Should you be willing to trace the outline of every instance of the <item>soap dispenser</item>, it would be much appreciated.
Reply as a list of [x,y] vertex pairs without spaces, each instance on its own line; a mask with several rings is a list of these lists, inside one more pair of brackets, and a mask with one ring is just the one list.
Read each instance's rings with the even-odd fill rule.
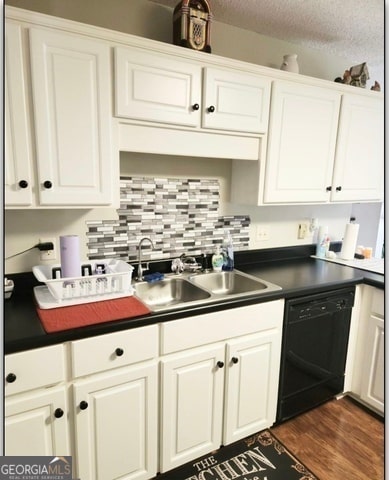
[[218,245],[217,244],[215,253],[212,256],[212,267],[214,271],[221,271],[223,266],[224,258],[220,250],[220,246]]

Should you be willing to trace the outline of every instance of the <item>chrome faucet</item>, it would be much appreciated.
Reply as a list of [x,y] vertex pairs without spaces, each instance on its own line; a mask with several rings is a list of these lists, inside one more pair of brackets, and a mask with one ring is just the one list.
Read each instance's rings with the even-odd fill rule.
[[152,249],[155,249],[154,245],[151,239],[147,237],[143,237],[140,241],[138,245],[138,263],[137,280],[139,281],[143,281],[143,271],[141,259],[141,248],[142,244],[146,241],[150,242]]

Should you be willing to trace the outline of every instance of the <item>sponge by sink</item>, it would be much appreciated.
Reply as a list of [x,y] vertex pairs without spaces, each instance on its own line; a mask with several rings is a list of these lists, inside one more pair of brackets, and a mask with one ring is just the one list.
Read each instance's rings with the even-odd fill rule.
[[144,280],[149,283],[151,283],[159,281],[164,279],[164,275],[158,272],[154,273],[148,274],[144,276]]

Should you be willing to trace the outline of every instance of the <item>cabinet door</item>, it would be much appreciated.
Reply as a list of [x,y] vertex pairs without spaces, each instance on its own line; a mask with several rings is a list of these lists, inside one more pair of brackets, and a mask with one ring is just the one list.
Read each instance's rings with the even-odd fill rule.
[[224,362],[224,345],[214,345],[209,347],[202,347],[183,353],[175,354],[162,360],[162,421],[161,444],[161,471],[165,472],[220,447],[221,441],[223,406]]
[[32,82],[35,122],[40,205],[109,205],[112,201],[112,179],[117,169],[113,159],[111,139],[111,118],[110,47],[103,43],[75,35],[31,28],[30,35]]
[[206,128],[257,133],[263,133],[267,131],[268,125],[271,83],[270,79],[262,78],[254,75],[213,68],[204,68],[204,96],[203,105],[202,126]]
[[228,444],[271,426],[275,422],[278,388],[280,357],[281,333],[279,329],[272,329],[262,333],[239,339],[228,341],[227,345],[226,368],[225,407],[223,444]]
[[5,399],[5,420],[4,424],[5,446],[5,455],[16,456],[66,456],[70,454],[66,397],[65,387],[56,387],[54,388],[30,392],[29,394],[21,394]]
[[32,153],[30,137],[30,128],[26,71],[24,63],[22,33],[22,27],[7,21],[5,32],[5,94],[4,99],[5,105],[5,206],[28,206],[32,204],[33,179],[31,172]]
[[115,51],[115,114],[120,117],[189,126],[198,126],[200,122],[201,94],[201,67],[182,60],[178,61],[168,55],[148,53],[142,50],[117,47]]
[[78,468],[78,476],[84,480],[111,480],[119,478],[125,480],[146,480],[155,476],[157,472],[157,421],[158,403],[157,380],[157,363],[149,363],[122,369],[76,381],[74,385],[74,401],[76,432],[76,460]]
[[340,99],[340,94],[323,88],[305,85],[299,85],[288,82],[274,81],[272,91],[271,114],[266,165],[264,196],[264,203],[302,203],[325,202],[329,200],[329,189],[332,183],[332,176],[334,161]]
[[384,354],[385,350],[384,329],[384,320],[374,315],[371,315],[368,323],[365,347],[365,354],[364,365],[365,369],[362,377],[361,392],[361,399],[374,407],[383,414],[384,412],[384,398],[385,394],[384,387]]
[[331,201],[340,202],[345,201],[382,200],[383,196],[384,174],[384,103],[382,98],[372,98],[351,94],[345,94],[342,99],[342,103],[339,128],[334,175],[332,185]]

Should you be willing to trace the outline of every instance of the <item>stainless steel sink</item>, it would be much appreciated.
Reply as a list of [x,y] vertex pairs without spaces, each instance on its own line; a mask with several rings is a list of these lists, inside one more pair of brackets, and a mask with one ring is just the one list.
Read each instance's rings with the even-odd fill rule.
[[145,282],[134,283],[135,295],[147,305],[150,309],[155,311],[168,309],[177,307],[184,304],[197,303],[210,298],[211,294],[203,289],[202,289],[182,278],[165,278],[163,280],[151,283]]
[[281,287],[261,279],[251,276],[239,271],[235,270],[230,272],[225,271],[221,272],[217,272],[190,274],[184,273],[179,276],[175,275],[170,276],[166,276],[163,280],[151,283],[145,282],[138,282],[134,283],[135,295],[149,307],[153,311],[161,311],[194,306],[220,301],[224,299],[229,299],[252,295],[258,295],[282,289]]
[[205,289],[215,295],[239,296],[272,290],[278,290],[281,288],[277,286],[238,271],[232,271],[214,272],[190,276],[189,280],[195,285]]

